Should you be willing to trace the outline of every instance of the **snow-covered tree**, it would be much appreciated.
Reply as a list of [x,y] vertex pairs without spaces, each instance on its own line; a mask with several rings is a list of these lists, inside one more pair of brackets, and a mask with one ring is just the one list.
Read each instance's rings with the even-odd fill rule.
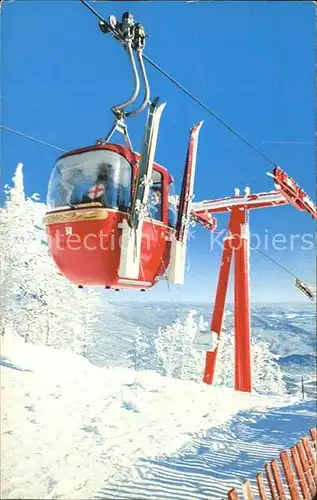
[[137,370],[154,370],[161,375],[171,377],[183,379],[197,380],[201,380],[203,355],[195,349],[194,340],[197,330],[200,327],[196,311],[190,311],[184,321],[178,320],[172,324],[165,327],[159,327],[157,331],[150,334],[139,327],[135,336],[133,348],[128,352],[129,365]]
[[132,348],[128,352],[127,358],[131,367],[138,371],[143,370],[155,370],[156,366],[155,354],[154,349],[153,341],[153,337],[149,337],[149,335],[142,329],[138,327],[135,336],[133,340],[133,344]]
[[20,300],[20,277],[24,280],[28,260],[27,255],[33,248],[35,234],[32,214],[30,210],[30,205],[29,201],[25,199],[23,184],[23,177],[22,164],[20,163],[17,167],[13,181],[13,187],[5,186],[6,201],[5,207],[1,209],[0,232],[0,264],[1,302],[2,320],[4,324],[9,321],[16,320],[15,312],[16,306],[15,299]]
[[[178,320],[174,323],[163,328],[159,328],[155,335],[148,336],[139,328],[136,336],[134,347],[130,352],[130,363],[137,370],[152,369],[165,376],[183,379],[201,381],[206,353],[196,350],[194,341],[197,331],[208,329],[209,324],[205,323],[202,316],[198,317],[196,311],[190,311],[184,321]],[[251,342],[252,386],[255,392],[267,394],[272,393],[286,394],[286,388],[282,372],[276,361],[276,357],[272,354],[268,343],[253,338]],[[218,348],[215,376],[215,385],[233,387],[234,371],[234,340],[232,324],[229,320],[229,314],[225,314],[223,329]]]
[[79,290],[76,286],[69,283],[58,271],[49,254],[45,231],[42,225],[42,221],[45,211],[45,205],[39,202],[36,194],[29,198],[25,198],[23,179],[23,165],[18,164],[14,178],[12,187],[5,186],[6,199],[4,207],[0,211],[1,220],[0,229],[0,261],[1,289],[0,302],[3,321],[2,330],[14,326],[14,330],[28,341],[50,345],[62,349],[68,348],[80,353],[86,350],[94,335],[101,311],[101,303],[98,295],[92,290]]
[[[253,338],[251,340],[251,347],[252,389],[256,392],[265,394],[273,393],[286,394],[286,386],[283,377],[282,371],[276,361],[276,356],[271,352],[269,343]],[[233,387],[234,383],[234,335],[232,327],[229,328],[225,323],[218,348],[217,360],[215,374],[215,386],[222,386]]]
[[175,323],[168,325],[164,328],[159,328],[157,335],[154,341],[155,350],[156,370],[163,375],[182,379],[199,380],[201,379],[203,363],[203,353],[197,351],[194,344],[194,339],[197,332],[200,327],[197,317],[197,312],[193,310],[189,312],[184,321],[177,319]]
[[286,394],[287,392],[286,386],[281,368],[276,361],[277,357],[271,352],[269,343],[268,342],[252,339],[251,348],[252,377],[253,381],[253,389],[259,393]]

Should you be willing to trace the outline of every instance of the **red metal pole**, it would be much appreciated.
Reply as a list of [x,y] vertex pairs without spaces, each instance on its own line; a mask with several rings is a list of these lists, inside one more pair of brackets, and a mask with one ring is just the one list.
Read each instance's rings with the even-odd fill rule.
[[247,218],[247,211],[239,209],[232,211],[232,228],[234,255],[234,317],[235,339],[235,389],[240,391],[251,392],[251,366],[250,339],[251,335],[250,318],[249,268],[249,228]]
[[[230,271],[230,267],[233,253],[231,239],[227,238],[224,241],[224,245],[219,275],[214,307],[210,330],[220,335],[222,327],[223,318]],[[206,384],[211,384],[213,383],[217,354],[217,349],[213,352],[207,352],[206,357],[205,368],[203,380]],[[229,233],[232,221],[232,215],[229,222]]]

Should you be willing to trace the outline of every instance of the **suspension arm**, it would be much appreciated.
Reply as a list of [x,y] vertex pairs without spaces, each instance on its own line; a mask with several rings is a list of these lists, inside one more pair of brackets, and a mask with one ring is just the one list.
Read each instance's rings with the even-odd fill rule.
[[137,56],[141,70],[141,73],[145,91],[144,97],[142,102],[138,108],[129,112],[125,113],[125,116],[128,117],[134,116],[138,114],[144,110],[149,103],[150,99],[150,90],[148,81],[144,64],[142,50],[137,50]]
[[112,106],[112,110],[117,117],[119,113],[119,112],[130,105],[133,104],[138,95],[140,88],[140,82],[134,57],[132,49],[132,44],[130,40],[125,46],[129,59],[131,65],[134,78],[134,89],[132,95],[123,103],[119,105]]

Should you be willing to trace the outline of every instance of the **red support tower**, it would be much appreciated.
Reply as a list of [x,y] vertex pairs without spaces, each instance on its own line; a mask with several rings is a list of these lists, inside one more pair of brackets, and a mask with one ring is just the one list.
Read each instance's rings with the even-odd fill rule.
[[[249,210],[285,205],[289,203],[299,210],[307,212],[316,220],[316,207],[312,201],[286,173],[278,167],[272,173],[277,190],[265,193],[240,195],[229,198],[194,203],[192,207],[192,218],[208,228],[207,222],[211,214],[222,213],[230,213],[227,237],[224,239],[224,243],[214,307],[210,329],[219,338],[221,331],[224,314],[232,257],[234,261],[234,340],[235,346],[234,361],[235,365],[234,372],[234,386],[236,390],[251,392],[252,388],[251,377],[251,331],[250,308],[250,279],[249,256],[250,246],[249,231]],[[214,349],[206,353],[206,360],[203,381],[208,384],[213,384],[218,349],[217,344]],[[214,225],[209,230],[214,230]]]
[[250,302],[249,279],[249,232],[247,219],[248,215],[246,210],[233,209],[232,214],[232,225],[234,256],[234,321],[235,343],[235,388],[240,391],[251,392],[251,369],[250,346]]

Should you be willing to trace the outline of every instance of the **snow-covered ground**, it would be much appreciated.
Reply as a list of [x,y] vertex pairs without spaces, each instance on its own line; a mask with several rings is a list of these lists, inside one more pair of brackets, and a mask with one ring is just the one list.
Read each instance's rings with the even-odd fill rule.
[[315,423],[315,403],[311,400],[302,402],[294,396],[268,396],[236,393],[228,388],[212,388],[196,382],[167,378],[150,371],[137,371],[121,367],[97,367],[83,357],[70,353],[63,353],[50,347],[25,344],[19,336],[9,332],[2,339],[1,374],[1,455],[1,499],[29,498],[96,499],[108,498],[123,499],[224,499],[226,491],[261,469],[264,460],[272,458],[285,447],[289,447]]

